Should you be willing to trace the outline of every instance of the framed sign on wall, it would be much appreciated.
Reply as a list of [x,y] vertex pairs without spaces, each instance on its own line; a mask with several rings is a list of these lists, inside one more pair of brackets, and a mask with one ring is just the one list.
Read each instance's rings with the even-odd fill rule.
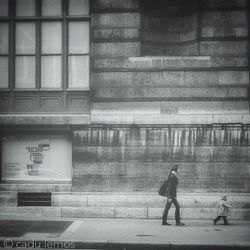
[[56,181],[71,181],[72,157],[72,148],[70,139],[65,135],[13,135],[15,136],[2,137],[2,181],[43,181],[47,182]]

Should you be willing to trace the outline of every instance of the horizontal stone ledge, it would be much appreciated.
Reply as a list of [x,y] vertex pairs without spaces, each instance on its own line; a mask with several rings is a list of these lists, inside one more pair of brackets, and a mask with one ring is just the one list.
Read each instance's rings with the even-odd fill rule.
[[211,26],[216,26],[214,27],[222,26],[220,27],[226,26],[234,28],[236,26],[242,26],[247,25],[247,10],[236,10],[234,11],[211,11],[207,12],[203,11],[202,14],[201,21],[201,25],[202,27]]
[[[165,70],[169,71],[174,70],[190,70],[190,71],[194,70],[198,71],[201,70],[222,71],[220,70],[228,71],[232,70],[237,71],[239,67],[248,67],[247,56],[235,56],[231,57],[215,56],[214,57],[208,56],[137,56],[135,57],[110,57],[106,58],[94,57],[93,58],[92,66],[94,70],[103,71],[144,71]],[[230,70],[226,69],[230,66]]]
[[[192,166],[199,174],[194,173],[191,177],[189,172],[183,171],[183,178],[185,178],[185,182],[190,180],[190,178],[198,178],[200,181],[214,178],[214,174],[217,178],[226,179],[233,179],[237,180],[246,178],[250,178],[249,169],[246,165],[250,160],[248,156],[250,152],[249,146],[233,146],[223,146],[219,147],[207,146],[194,147],[194,146],[166,146],[160,147],[152,146],[142,147],[134,146],[126,147],[122,146],[110,147],[101,146],[97,147],[85,147],[81,153],[74,151],[73,155],[75,159],[74,179],[86,181],[85,179],[95,177],[97,181],[103,179],[115,181],[116,178],[133,181],[147,179],[153,182],[163,174],[163,177],[167,175],[166,170],[163,169],[158,165],[164,161],[170,163],[176,161],[182,163],[186,162],[193,165]],[[104,164],[99,171],[90,168],[89,166],[93,166],[96,161],[96,165]],[[224,167],[230,163],[239,164],[238,171],[235,171],[231,164],[228,168]],[[153,171],[148,165],[150,163],[155,166],[158,166],[158,172]],[[121,166],[122,171],[113,165],[117,162],[117,166]],[[86,170],[85,170],[80,162],[85,162]],[[209,172],[208,166],[212,168],[214,173]],[[205,164],[204,168],[200,168],[201,163]],[[138,166],[138,169],[134,170],[134,166]],[[145,162],[145,167],[140,166]],[[227,171],[231,171],[226,175]],[[118,163],[123,163],[122,166]],[[214,164],[208,164],[212,162]],[[219,172],[220,169],[222,173]]]
[[[197,42],[194,43],[186,45],[179,45],[175,43],[169,44],[167,45],[163,43],[142,43],[141,46],[141,54],[144,55],[160,55],[177,56],[175,55],[182,56],[188,56],[199,55],[199,47]],[[206,55],[210,56],[209,55],[208,52]]]
[[120,87],[111,87],[97,87],[93,88],[94,96],[96,98],[104,99],[109,100],[116,99],[128,100],[133,98],[142,100],[147,99],[159,100],[163,99],[168,101],[179,100],[209,100],[213,101],[218,100],[231,100],[235,99],[240,100],[246,100],[248,96],[248,86],[240,87],[233,87],[229,86],[219,87],[186,87],[182,86],[178,87],[171,87],[163,86],[155,87],[149,86],[145,87]]
[[17,192],[12,192],[0,191],[0,207],[13,206],[17,206]]
[[91,115],[91,123],[94,124],[148,124],[152,125],[163,124],[167,125],[168,124],[174,125],[189,124],[212,124],[216,123],[220,124],[231,123],[250,124],[250,115],[231,115],[233,116],[225,115],[106,115]]
[[90,115],[70,115],[60,114],[56,113],[58,114],[0,114],[0,125],[68,125],[89,124],[90,122]]
[[[161,219],[164,208],[164,206],[158,208],[148,207],[150,208],[136,207],[119,207],[115,208],[111,207],[7,207],[1,208],[0,216],[15,216],[20,218],[29,216],[44,217],[52,217],[75,218],[133,218],[156,219]],[[210,220],[214,218],[217,214],[218,209],[213,207],[189,208],[185,207],[181,207],[181,217],[183,220],[188,219],[197,219]],[[231,209],[228,218],[230,220],[250,220],[249,212],[250,214],[250,209],[239,209]],[[169,214],[169,219],[174,221],[174,209],[170,209]]]
[[216,38],[229,37],[242,38],[247,37],[248,33],[248,31],[247,27],[232,27],[234,28],[228,27],[203,27],[201,31],[201,37],[204,38]]
[[101,28],[99,29],[93,28],[92,33],[92,40],[93,42],[100,41],[110,41],[118,40],[125,41],[125,42],[130,39],[138,40],[140,37],[140,32],[138,28],[127,28],[122,27],[120,28]]
[[[179,128],[173,128],[176,126],[168,125],[170,127],[166,129],[166,125],[157,125],[152,126],[148,125],[147,128],[141,126],[137,126],[140,133],[136,138],[130,138],[129,136],[134,124],[128,125],[131,128],[125,129],[121,126],[118,130],[110,128],[110,130],[106,129],[94,130],[96,132],[92,134],[92,127],[85,131],[75,131],[73,142],[73,153],[78,153],[87,147],[96,146],[115,147],[119,146],[132,147],[163,147],[170,146],[174,147],[178,146],[185,147],[190,146],[194,147],[209,146],[250,146],[250,142],[248,139],[250,136],[250,130],[247,125],[238,127],[228,126],[222,123],[216,129],[214,125],[200,125],[196,127],[189,125],[188,126],[180,125]],[[174,140],[175,135],[186,135],[185,140],[178,141]],[[81,164],[82,155],[78,156],[75,161],[75,164]],[[105,135],[107,132],[107,137],[103,135],[98,134],[97,131],[101,131]],[[189,138],[195,136],[195,140],[189,140]],[[98,166],[98,162],[94,167],[94,168]],[[149,137],[145,137],[148,133]]]
[[91,26],[95,28],[96,27],[101,28],[99,27],[110,28],[121,27],[140,28],[140,14],[138,13],[107,13],[103,14],[93,14],[92,17],[92,21]]
[[149,86],[156,87],[160,85],[165,86],[170,85],[174,87],[179,86],[203,86],[207,87],[212,86],[231,86],[246,85],[247,88],[249,84],[249,71],[245,70],[232,71],[228,70],[211,71],[207,70],[206,72],[205,70],[199,71],[192,70],[188,71],[143,71],[135,72],[131,71],[125,72],[96,72],[92,73],[92,87],[98,86],[102,87],[106,86],[110,86],[127,87],[130,85],[134,87],[136,86],[140,86],[144,87]]
[[143,56],[136,56],[138,57],[118,58],[93,58],[93,68],[96,69],[142,69],[140,70],[147,69],[151,70],[156,69],[168,69],[169,67],[176,68],[181,68],[186,67],[190,68],[211,67],[211,56]]
[[105,207],[62,207],[62,217],[75,217],[79,218],[83,217],[88,218],[94,218],[92,217],[99,218],[115,218],[115,212],[114,208],[107,207],[103,208]]
[[0,214],[0,216],[21,216],[19,217],[26,216],[24,217],[31,216],[35,216],[40,217],[44,214],[42,212],[43,208],[41,207],[14,207],[10,206],[12,207],[1,207]]
[[131,114],[135,113],[140,114],[140,113],[155,114],[153,115],[158,114],[160,115],[161,111],[161,103],[159,102],[135,102],[131,101],[133,102],[100,102],[93,103],[92,109],[91,111],[91,115],[95,115],[99,114],[102,115],[103,113],[108,114],[126,114],[130,113]]
[[212,67],[247,67],[248,65],[248,60],[247,56],[225,56],[221,55],[223,56],[211,56],[212,63]]
[[138,42],[111,42],[107,43],[103,42],[104,43],[91,43],[91,55],[96,56],[115,56],[113,57],[120,56],[139,56],[140,54],[140,43]]
[[186,15],[160,15],[156,16],[144,15],[143,22],[143,28],[147,30],[153,30],[157,29],[163,33],[174,32],[184,32],[192,30],[192,29],[195,30],[197,26],[197,12],[190,12],[190,14]]
[[164,33],[166,32],[162,32],[151,30],[143,30],[142,33],[142,38],[143,42],[159,42],[168,44],[169,43],[173,43],[182,44],[189,43],[197,41],[197,33],[196,29],[192,29],[189,31],[190,30],[184,31],[177,31],[171,32],[171,31]]
[[247,0],[235,1],[230,1],[219,0],[215,1],[202,1],[202,7],[205,8],[223,8],[221,9],[230,8],[242,8],[247,7]]
[[86,195],[78,195],[73,193],[69,194],[66,193],[62,194],[58,194],[54,193],[52,196],[52,206],[61,207],[83,207],[88,205],[88,196]]
[[[52,206],[59,207],[70,207],[74,206],[79,207],[108,207],[112,206],[119,207],[128,206],[128,205],[140,207],[140,206],[151,207],[161,207],[165,202],[165,197],[159,196],[157,192],[152,193],[148,192],[128,192],[130,193],[122,192],[58,192],[56,191],[52,193]],[[182,205],[186,207],[199,206],[209,207],[220,201],[221,193],[217,192],[206,192],[179,192],[178,197]],[[228,201],[236,208],[249,208],[250,202],[250,197],[248,193],[232,193],[224,192],[228,197]],[[18,196],[16,192],[9,192],[8,197],[11,199]],[[84,203],[77,203],[80,200],[84,200]],[[3,195],[2,190],[0,193],[1,197]],[[72,203],[73,201],[74,201],[78,204]]]
[[62,208],[60,207],[43,207],[42,210],[42,216],[47,217],[62,217]]
[[[90,206],[97,206],[102,207],[102,206],[127,207],[146,207],[150,208],[157,207],[164,208],[165,202],[166,204],[166,199],[163,197],[158,196],[152,197],[143,197],[143,196],[132,197],[127,196],[126,199],[118,199],[117,201],[113,201],[108,199],[104,199],[98,200],[97,196],[95,201],[93,198],[89,197],[90,201]],[[217,207],[220,197],[218,196],[208,200],[209,197],[203,196],[198,197],[196,198],[192,197],[189,199],[182,196],[179,196],[179,201],[182,207],[185,208],[190,208],[188,207],[197,208],[202,208]],[[230,197],[230,204],[235,208],[245,208],[243,207],[249,208],[250,201],[249,200],[245,201],[239,199],[232,202]]]
[[138,1],[130,0],[123,0],[119,1],[115,0],[98,0],[94,1],[94,9],[127,9],[129,10],[134,9],[138,9]]
[[[88,117],[88,123],[79,121],[73,124],[66,124],[71,125],[102,124],[110,124],[108,125],[123,124],[170,124],[212,124],[216,123],[221,124],[232,123],[245,124],[250,124],[250,115],[212,115],[207,114],[203,115],[201,114],[193,115],[195,114],[185,115],[177,115],[173,114],[167,115],[157,114],[159,115],[151,114],[116,114],[116,115],[108,113],[103,112],[99,114],[93,114]],[[18,120],[18,116],[12,115],[4,115],[6,116],[0,115],[1,125],[41,125],[45,124],[38,121],[35,122],[37,123],[25,122],[25,119],[20,122]],[[33,116],[33,120],[40,116]],[[52,123],[48,125],[53,125]]]
[[212,56],[221,55],[240,55],[245,56],[248,52],[248,42],[246,41],[203,41],[199,43],[200,45],[200,55],[208,55]]
[[23,207],[9,206],[4,206],[6,207],[1,207],[0,214],[0,216],[4,216],[21,217],[19,218],[26,217],[24,218],[31,217],[54,217],[62,217],[62,208],[60,207],[47,207],[33,206],[28,207],[28,206]]
[[[159,159],[148,159],[152,154],[152,149],[146,160],[140,159],[147,154],[140,154],[140,158],[131,156],[121,159],[113,157],[108,165],[104,158],[98,157],[97,165],[105,165],[99,172],[90,170],[89,173],[81,171],[81,165],[77,164],[78,169],[74,171],[74,188],[80,185],[85,189],[90,190],[92,189],[98,191],[110,187],[110,191],[124,191],[122,190],[131,191],[140,189],[157,192],[159,184],[162,180],[163,177],[168,175],[167,171],[163,169],[159,169],[159,173],[152,171],[148,165],[151,164],[151,168],[159,166],[167,157],[169,159],[164,162],[169,166],[173,165],[176,162],[182,166],[189,168],[193,167],[201,174],[193,174],[196,176],[182,178],[182,182],[180,185],[180,189],[191,191],[195,191],[201,189],[206,189],[210,191],[218,189],[230,190],[234,192],[243,190],[245,191],[249,191],[249,185],[250,177],[248,173],[250,171],[246,164],[249,164],[249,160],[246,155],[249,154],[249,150],[245,149],[243,154],[244,160],[233,160],[229,159],[224,155],[217,154],[212,161],[218,161],[214,164],[209,164],[209,154],[213,150],[208,147],[209,153],[206,153],[206,148],[204,146],[202,150],[196,149],[197,160],[193,161],[188,156],[182,157],[178,161],[178,155],[176,152],[172,158],[171,153],[165,154]],[[214,179],[214,175],[210,174],[208,169],[209,165],[215,172],[224,171],[231,171],[229,175],[223,174],[218,175],[216,179]],[[116,174],[115,171],[120,172],[122,171],[113,165],[122,165],[122,168],[128,171],[128,174]],[[235,169],[232,169],[232,165],[238,165],[241,166],[239,175]],[[89,166],[94,165],[94,161],[89,162],[89,158],[85,164]],[[224,166],[226,165],[230,165],[230,169],[216,166]],[[227,153],[235,153],[236,150],[227,150]],[[206,169],[203,170],[202,167],[194,167],[196,166],[206,165]],[[142,165],[144,162],[148,166],[143,169]],[[139,167],[140,165],[140,169],[134,170],[132,166]],[[143,173],[143,170],[152,172],[151,175],[148,173]],[[182,153],[180,146],[178,149],[178,154]],[[184,150],[191,152],[191,148],[185,148]],[[104,172],[110,170],[110,175]],[[119,184],[118,178],[124,184]],[[203,158],[201,153],[206,154]],[[156,152],[157,156],[161,154]],[[222,160],[217,158],[221,156]],[[172,148],[166,148],[169,150]],[[123,163],[123,165],[118,163]]]
[[161,114],[174,114],[185,115],[210,114],[214,115],[218,114],[223,115],[229,114],[230,115],[234,114],[239,115],[249,115],[249,104],[248,100],[242,101],[228,100],[230,101],[149,101],[143,100],[145,101],[137,102],[133,101],[129,102],[93,102],[92,107],[91,114],[94,115],[100,114],[101,116],[103,113],[112,115],[127,114],[154,114],[152,115]]
[[1,183],[0,186],[0,191],[10,191],[29,192],[68,192],[72,190],[72,183],[63,183],[51,184],[45,183],[43,184],[39,183],[35,182],[37,183],[23,183],[25,184],[17,183]]
[[[130,150],[125,149],[121,152],[122,148],[114,150],[115,147],[107,147],[106,151],[114,151],[112,155],[104,154],[106,153],[99,154],[93,150],[89,152],[83,152],[82,158],[86,157],[86,165],[91,166],[96,162],[96,165],[103,165],[106,169],[110,169],[111,173],[105,173],[105,170],[95,171],[91,169],[89,173],[82,170],[83,166],[78,162],[76,163],[77,168],[74,172],[74,183],[82,184],[87,186],[87,182],[91,185],[95,182],[94,186],[98,187],[97,180],[99,184],[105,184],[101,181],[116,183],[117,178],[129,184],[130,180],[135,185],[137,180],[143,183],[143,180],[154,183],[159,179],[160,171],[159,169],[159,174],[154,172],[152,174],[140,172],[142,170],[138,168],[138,174],[137,176],[129,166],[135,165],[139,166],[144,162],[146,166],[151,163],[152,166],[157,165],[165,161],[169,166],[177,161],[180,163],[186,162],[190,164],[199,165],[203,164],[207,165],[210,161],[215,162],[213,166],[220,163],[227,164],[231,163],[244,165],[249,163],[248,155],[249,153],[246,147],[242,153],[243,156],[241,160],[239,153],[236,157],[228,157],[221,152],[213,156],[213,148],[208,146],[196,147],[194,152],[194,147],[167,147],[168,152],[164,152],[164,150],[159,150],[159,152],[151,149],[149,153],[145,152],[145,148],[137,148],[131,146]],[[240,174],[236,173],[238,176],[228,176],[228,180],[234,179],[236,183],[242,181],[242,174],[244,178],[244,173],[248,173],[247,167],[246,170],[242,168],[243,169]],[[121,168],[128,169],[129,173],[124,173],[118,174],[114,172],[116,168],[110,168],[114,164],[120,165],[118,163],[123,163]],[[199,181],[208,181],[209,177],[215,177],[213,176],[209,176],[205,173],[196,180]],[[235,154],[242,149],[238,148],[235,150],[227,150],[226,153],[233,153]],[[189,188],[188,183],[192,179],[188,177],[185,180],[185,188]],[[222,174],[217,176],[222,179],[226,176]],[[120,156],[124,151],[127,155],[123,157]],[[77,155],[78,161],[81,158],[75,152],[73,156]],[[140,154],[139,149],[144,150],[144,152]],[[182,153],[181,157],[178,156]],[[101,150],[106,147],[102,147]],[[128,189],[132,188],[132,186]]]
[[[87,176],[84,180],[78,179],[74,179],[73,191],[102,191],[131,192],[140,190],[144,190],[150,192],[157,192],[159,189],[159,184],[162,179],[134,179],[120,179],[124,182],[119,182],[119,178],[112,178],[114,179],[107,178]],[[246,192],[250,192],[249,179],[225,179],[222,183],[220,178],[215,180],[209,178],[200,180],[198,179],[191,178],[189,179],[185,179],[185,183],[181,184],[180,190],[185,190],[191,192],[219,192],[223,193],[228,192],[240,192],[244,191]],[[176,161],[168,163],[170,164],[176,163]]]
[[[112,185],[114,189],[117,188],[117,190],[122,190],[122,185],[117,184],[117,179],[121,180],[124,184],[124,190],[133,190],[139,187],[142,189],[148,189],[150,191],[154,189],[157,194],[157,186],[158,186],[162,178],[161,176],[157,178],[159,179],[150,178],[149,174],[147,175],[138,173],[138,176],[135,177],[135,174],[128,174],[128,176],[121,178],[121,174],[117,175],[107,176],[104,172],[100,173],[92,172],[94,173],[80,173],[78,170],[76,174],[79,174],[79,179],[75,180],[84,183],[88,182],[87,178],[90,178],[92,182],[96,182],[98,184],[93,185],[90,183],[88,183],[89,187],[98,187],[99,184],[99,190],[104,189],[108,186]],[[211,190],[212,189],[222,188],[233,191],[243,189],[241,190],[249,191],[249,187],[248,182],[250,181],[250,177],[248,178],[239,178],[236,176],[231,175],[231,178],[226,179],[223,177],[219,179],[213,180],[214,176],[210,176],[210,178],[204,178],[200,177],[199,179],[192,178],[183,178],[180,188],[185,189],[191,190],[191,188],[196,189],[200,186]],[[167,176],[166,171],[159,171],[159,175]],[[243,176],[245,170],[245,176],[249,170],[246,166],[242,173]],[[226,167],[217,170],[227,171]],[[105,165],[105,161],[98,163]],[[165,162],[170,165],[174,162]],[[243,164],[248,164],[246,163],[238,163],[238,165]],[[224,162],[225,165],[229,164],[228,162]],[[128,171],[132,172],[131,168],[129,168]],[[153,186],[150,189],[147,185]],[[133,162],[128,163],[133,166]],[[151,160],[152,165],[150,166],[154,166],[154,164]],[[146,170],[151,171],[148,167]],[[202,161],[199,161],[200,166]],[[190,165],[194,162],[190,162],[189,161]],[[150,163],[146,161],[147,165]],[[202,170],[197,169],[198,172]],[[202,163],[206,165],[206,162]],[[143,161],[140,162],[142,165]]]
[[[113,207],[113,208],[117,207],[121,208],[124,207],[145,208],[164,207],[166,200],[166,198],[159,196],[157,193],[153,194],[132,194],[134,193],[127,194],[121,193],[117,194],[107,193],[101,193],[91,194],[83,193],[75,194],[73,193],[71,194],[52,195],[52,199],[58,195],[63,202],[64,203],[53,203],[53,206],[64,207]],[[221,197],[219,193],[185,193],[187,194],[180,193],[178,196],[180,203],[182,207],[192,207],[196,208],[201,207],[207,208],[212,207],[216,207]],[[250,208],[250,198],[248,194],[237,194],[229,194],[229,201],[231,205],[235,208]],[[88,200],[88,204],[81,204],[75,203],[80,199],[84,199]],[[76,201],[72,203],[70,201]]]

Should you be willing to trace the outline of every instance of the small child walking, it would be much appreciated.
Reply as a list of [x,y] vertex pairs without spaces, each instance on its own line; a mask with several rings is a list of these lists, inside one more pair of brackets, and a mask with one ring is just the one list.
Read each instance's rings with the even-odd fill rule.
[[222,196],[219,206],[218,216],[213,220],[214,225],[216,225],[216,224],[219,220],[223,218],[224,221],[224,225],[228,225],[227,217],[229,210],[229,208],[233,208],[232,207],[231,205],[227,203],[227,196],[225,195],[223,196]]

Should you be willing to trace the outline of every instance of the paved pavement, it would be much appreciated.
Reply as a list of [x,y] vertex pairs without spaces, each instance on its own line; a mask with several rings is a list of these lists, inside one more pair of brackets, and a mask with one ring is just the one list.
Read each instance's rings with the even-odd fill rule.
[[231,221],[228,226],[219,223],[215,226],[211,221],[184,221],[187,225],[183,227],[177,227],[174,223],[170,226],[162,226],[160,220],[138,219],[119,219],[85,218],[78,219],[52,218],[47,219],[35,218],[0,218],[0,245],[2,248],[23,249],[37,249],[41,248],[54,249],[112,249],[110,250],[159,249],[173,250],[182,249],[204,249],[208,250],[213,249],[231,249],[235,250],[242,249],[250,249],[250,222],[235,221]]

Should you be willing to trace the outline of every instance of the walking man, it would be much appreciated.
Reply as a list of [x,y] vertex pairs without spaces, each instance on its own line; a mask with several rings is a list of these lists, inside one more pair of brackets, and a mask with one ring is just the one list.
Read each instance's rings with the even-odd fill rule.
[[180,221],[180,207],[179,203],[177,199],[177,187],[180,177],[178,173],[179,171],[179,167],[177,164],[173,166],[169,174],[168,178],[167,195],[167,201],[166,206],[163,213],[162,220],[162,225],[171,225],[171,224],[167,222],[168,213],[170,208],[172,204],[173,203],[175,207],[175,215],[176,225],[179,226],[184,226],[185,224]]

